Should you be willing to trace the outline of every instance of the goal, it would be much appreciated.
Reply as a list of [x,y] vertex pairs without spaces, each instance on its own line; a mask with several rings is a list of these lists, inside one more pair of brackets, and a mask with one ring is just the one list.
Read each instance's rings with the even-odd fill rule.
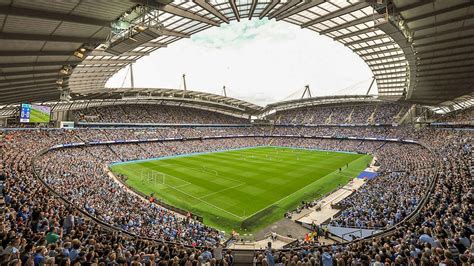
[[142,184],[166,184],[166,174],[162,173],[158,171],[152,170],[142,170],[140,175]]

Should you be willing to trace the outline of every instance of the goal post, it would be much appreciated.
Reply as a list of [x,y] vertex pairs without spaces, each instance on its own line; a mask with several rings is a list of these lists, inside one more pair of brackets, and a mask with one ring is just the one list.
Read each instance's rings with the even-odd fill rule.
[[152,170],[142,170],[140,174],[142,184],[166,184],[166,174],[162,173],[158,171]]
[[166,174],[156,171],[152,171],[152,179],[155,184],[157,183],[162,184],[166,184]]
[[199,169],[197,170],[201,170],[199,171],[210,174],[217,176],[219,175],[217,170],[211,169],[212,168],[208,168],[204,166]]

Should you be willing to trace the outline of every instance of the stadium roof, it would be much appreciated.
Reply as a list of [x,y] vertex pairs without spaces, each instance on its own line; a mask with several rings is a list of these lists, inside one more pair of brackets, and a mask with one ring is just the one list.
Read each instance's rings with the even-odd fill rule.
[[104,92],[94,93],[82,95],[73,95],[73,98],[78,100],[111,99],[122,99],[130,101],[137,100],[162,100],[180,102],[191,102],[206,106],[214,106],[229,110],[238,111],[248,114],[252,114],[256,113],[262,109],[260,106],[244,101],[233,98],[210,93],[194,91],[186,91],[175,89],[140,88],[114,88]]
[[376,95],[338,95],[336,96],[327,96],[317,97],[305,98],[294,100],[283,101],[267,105],[262,111],[262,113],[277,111],[307,107],[319,105],[336,104],[346,103],[365,102],[382,102]]
[[[169,105],[189,107],[203,109],[243,117],[259,113],[263,108],[259,106],[243,101],[237,99],[209,93],[193,91],[186,91],[174,89],[140,88],[141,89],[123,88],[110,89],[106,92],[90,93],[86,95],[78,94],[73,94],[74,101],[51,101],[39,102],[39,104],[51,107],[54,112],[83,109],[93,107],[134,104],[146,104]],[[19,103],[2,106],[0,106],[0,117],[11,117],[19,115]]]
[[[472,93],[474,77],[470,74],[474,69],[474,2],[467,0],[405,0],[381,1],[309,0],[218,0],[195,0],[191,1],[135,0],[100,1],[88,0],[57,1],[49,0],[0,0],[0,104],[54,100],[59,99],[59,90],[70,90],[73,96],[109,92],[104,86],[107,80],[120,69],[146,55],[200,31],[234,20],[267,18],[285,21],[327,36],[343,44],[356,53],[369,65],[377,81],[379,97],[400,99],[405,95],[408,100],[429,104],[438,104]],[[104,45],[118,19],[131,14],[141,3],[158,10],[158,18],[161,24],[159,30],[139,37],[160,35],[133,48],[133,42],[143,41],[137,37],[124,40],[121,49],[131,48],[119,55],[110,52]],[[75,55],[84,54],[83,59]],[[145,19],[153,19],[151,15]]]

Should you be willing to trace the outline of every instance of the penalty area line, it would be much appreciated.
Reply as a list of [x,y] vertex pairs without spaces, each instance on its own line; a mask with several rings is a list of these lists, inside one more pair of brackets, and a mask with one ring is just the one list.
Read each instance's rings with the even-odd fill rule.
[[[168,188],[175,190],[186,195],[190,197],[198,200],[205,204],[206,204],[221,211],[231,215],[241,220],[245,217],[243,217],[235,214],[219,207],[215,205],[190,194],[184,191],[179,189],[179,187],[183,187],[188,185],[192,185],[192,183],[172,175],[164,173],[159,171],[153,170],[153,171],[166,175],[173,177],[187,183],[180,185],[176,186],[172,186],[167,184],[166,183],[162,184]],[[222,177],[225,179],[230,180],[235,182],[236,180],[230,178]],[[192,169],[194,168],[183,166],[183,167],[188,169]],[[204,196],[201,198],[206,197],[211,195],[209,194]],[[240,183],[239,186],[247,183]],[[150,167],[150,169],[154,169],[154,167]],[[223,189],[226,190],[231,188],[226,188],[228,189]],[[218,175],[221,177],[223,176]],[[236,186],[233,187],[237,187],[237,184]],[[221,192],[223,191],[218,191]]]
[[[313,185],[320,180],[331,175],[338,175],[338,169],[336,169],[336,170],[328,174],[317,179],[311,183],[301,188],[282,198],[276,201],[257,211],[252,214],[248,215],[249,216],[244,217],[244,220],[249,218],[258,213],[263,211],[268,208],[274,205],[276,205],[280,202],[288,198],[312,185]],[[352,161],[356,161],[364,157],[360,157],[360,158]]]
[[213,192],[209,194],[199,197],[199,199],[205,198],[222,192],[238,187],[247,184],[245,183],[242,183],[235,185],[231,187],[225,188],[218,191]]
[[174,187],[170,186],[169,186],[165,184],[167,186],[172,189],[173,189],[190,197],[198,200],[208,205],[226,213],[238,218],[241,220],[244,218],[233,213],[219,207],[206,201],[192,195],[188,193]]

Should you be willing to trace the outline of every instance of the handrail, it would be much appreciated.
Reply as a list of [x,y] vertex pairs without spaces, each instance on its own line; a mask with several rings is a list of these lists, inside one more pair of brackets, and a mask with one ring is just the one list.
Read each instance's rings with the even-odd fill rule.
[[[116,180],[123,186],[129,189],[136,194],[146,200],[148,196],[144,193],[138,190],[124,182],[120,176],[116,176],[111,170],[109,166],[105,166],[105,170],[109,172],[110,174],[114,175]],[[187,211],[181,209],[165,203],[162,201],[155,201],[154,203],[172,211],[176,212],[184,216],[187,214]],[[196,221],[197,220],[201,222],[203,221],[203,218],[197,215],[193,214],[192,215]]]
[[[176,244],[176,242],[165,241],[147,237],[140,236],[104,222],[85,211],[79,208],[66,199],[47,184],[39,175],[37,171],[36,164],[37,159],[48,152],[53,150],[67,147],[60,147],[57,145],[50,148],[42,149],[39,153],[34,156],[32,160],[33,174],[51,193],[57,197],[67,205],[72,207],[76,210],[96,223],[106,228],[120,232],[133,238],[138,238],[149,241],[168,244]],[[426,203],[429,197],[433,191],[438,179],[438,174],[432,181],[428,191],[415,210],[413,211],[398,223],[391,227],[383,231],[367,237],[344,243],[339,243],[339,245],[344,245],[361,241],[366,241],[378,237],[389,235],[400,226],[407,222],[411,221]],[[355,139],[371,141],[387,141],[387,139],[379,139],[373,138],[369,139],[358,137],[351,137],[317,136],[289,135],[263,135],[245,135],[233,136],[233,138],[258,137],[266,138],[267,137],[278,137],[301,138],[331,139],[346,140],[353,140]],[[427,149],[434,154],[434,152],[428,147],[422,143],[411,141],[407,142],[403,140],[400,139],[391,141],[419,145]],[[86,143],[72,147],[80,147],[90,145],[110,145],[129,144],[127,143]],[[139,142],[154,142],[175,141],[179,139],[164,139],[156,140],[150,141],[142,140]],[[214,136],[208,138],[219,139],[229,138],[229,136]],[[192,138],[187,139],[179,138],[180,141],[186,141]],[[290,249],[279,249],[282,251],[287,251]],[[186,245],[182,246],[193,248],[192,246]],[[232,249],[236,251],[240,249]]]
[[[36,160],[41,156],[45,154],[51,150],[47,148],[46,149],[42,149],[39,153],[34,156],[32,160],[33,176],[45,186],[48,190],[52,194],[63,202],[66,206],[71,207],[97,224],[111,230],[117,231],[126,235],[132,238],[138,238],[149,241],[160,243],[175,244],[174,242],[163,241],[152,238],[140,236],[118,227],[114,226],[103,221],[89,214],[89,213],[78,207],[53,189],[38,175],[36,164]],[[192,247],[187,245],[183,245],[187,247]]]

